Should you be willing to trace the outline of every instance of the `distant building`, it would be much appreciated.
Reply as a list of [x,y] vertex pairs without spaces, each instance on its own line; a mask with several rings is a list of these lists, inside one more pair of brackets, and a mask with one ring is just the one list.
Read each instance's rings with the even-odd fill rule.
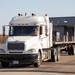
[[53,30],[54,38],[53,39],[58,41],[62,40],[60,41],[75,41],[75,17],[50,17],[50,22],[54,23],[53,24]]

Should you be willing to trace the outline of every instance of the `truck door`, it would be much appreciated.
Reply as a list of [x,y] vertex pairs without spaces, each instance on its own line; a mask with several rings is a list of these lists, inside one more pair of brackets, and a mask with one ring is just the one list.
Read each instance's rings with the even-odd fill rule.
[[48,48],[48,40],[45,28],[45,26],[40,26],[40,37],[42,44],[43,49],[44,48]]

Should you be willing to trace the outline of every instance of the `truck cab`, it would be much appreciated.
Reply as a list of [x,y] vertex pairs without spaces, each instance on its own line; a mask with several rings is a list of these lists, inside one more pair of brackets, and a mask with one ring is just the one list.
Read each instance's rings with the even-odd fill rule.
[[36,67],[39,67],[42,61],[43,61],[47,58],[51,59],[49,58],[51,57],[47,54],[49,54],[47,48],[48,50],[51,46],[52,48],[52,24],[49,23],[49,19],[47,15],[45,16],[34,16],[36,15],[28,16],[23,16],[19,14],[17,17],[13,17],[9,23],[9,33],[8,38],[5,44],[3,44],[1,49],[0,50],[0,60],[3,67],[7,67],[9,64],[10,63],[16,64],[23,63],[32,64]]

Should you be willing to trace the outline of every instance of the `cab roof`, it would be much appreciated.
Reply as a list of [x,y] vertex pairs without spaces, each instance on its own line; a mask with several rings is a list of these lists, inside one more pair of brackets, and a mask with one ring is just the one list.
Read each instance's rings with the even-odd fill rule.
[[28,25],[46,25],[46,21],[45,17],[41,16],[19,16],[12,18],[12,19],[9,24],[10,25],[14,26],[13,25],[15,26],[16,25],[25,25],[23,26]]

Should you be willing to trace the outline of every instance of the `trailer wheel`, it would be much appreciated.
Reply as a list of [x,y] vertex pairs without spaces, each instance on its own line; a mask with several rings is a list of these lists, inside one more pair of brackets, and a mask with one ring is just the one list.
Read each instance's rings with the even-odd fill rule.
[[39,67],[40,66],[42,61],[41,56],[41,52],[39,50],[37,60],[35,64],[34,62],[34,67]]
[[51,51],[51,58],[52,62],[56,62],[57,60],[57,50],[55,49]]
[[7,67],[9,66],[9,62],[1,62],[2,67],[6,68]]
[[71,55],[72,51],[71,52],[71,47],[68,47],[68,55]]
[[73,45],[71,49],[72,51],[72,55],[75,55],[75,46]]

